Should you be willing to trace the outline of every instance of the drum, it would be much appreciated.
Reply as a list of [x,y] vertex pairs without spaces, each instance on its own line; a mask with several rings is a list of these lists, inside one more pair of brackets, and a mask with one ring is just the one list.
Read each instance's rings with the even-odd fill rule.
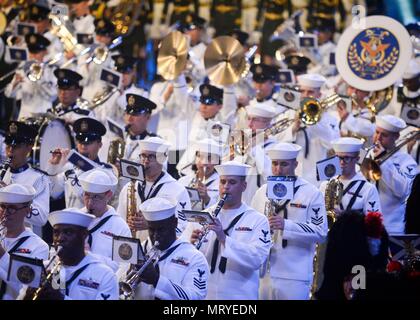
[[45,170],[48,164],[48,160],[52,157],[50,152],[57,148],[66,148],[71,149],[75,147],[74,140],[69,127],[62,119],[46,117],[36,119],[33,124],[38,125],[38,133],[30,157],[30,163],[34,166],[40,168],[41,170]]

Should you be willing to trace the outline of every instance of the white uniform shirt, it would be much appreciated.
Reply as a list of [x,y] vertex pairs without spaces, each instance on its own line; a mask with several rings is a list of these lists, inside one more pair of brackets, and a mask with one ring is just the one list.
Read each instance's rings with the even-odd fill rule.
[[417,165],[411,156],[401,151],[397,151],[380,166],[382,177],[377,184],[384,222],[385,227],[388,233],[404,233],[404,225],[406,202],[407,199],[410,194],[413,180],[417,172]]
[[[156,184],[152,186],[148,183],[146,185],[146,189],[144,193],[146,199],[151,198],[154,192],[159,188],[159,190],[154,197],[160,197],[176,199],[177,203],[177,208],[176,206],[178,221],[177,234],[180,235],[185,228],[186,224],[186,220],[185,216],[182,212],[182,210],[191,210],[191,205],[188,193],[184,186],[183,186],[173,178],[165,171],[162,177]],[[127,183],[122,189],[119,195],[119,198],[117,212],[125,221],[127,217],[127,195],[128,189],[131,185],[131,183]],[[137,210],[142,202],[138,190],[142,187],[142,183],[137,181],[135,184],[135,194]],[[140,239],[143,240],[147,239],[148,235],[147,230],[140,232]]]
[[90,15],[85,15],[80,17],[76,17],[73,21],[74,28],[76,33],[93,34],[95,31],[95,27],[94,20],[95,20],[94,16],[89,14]]
[[[98,256],[98,258],[115,272],[121,267],[128,269],[128,266],[124,266],[121,264],[112,260],[113,244],[113,236],[118,236],[131,237],[131,232],[126,222],[116,213],[115,209],[108,205],[108,210],[99,218],[95,218],[89,226],[89,231],[96,229],[94,232],[90,233],[92,238],[92,244],[90,247],[90,251]],[[99,225],[105,219],[109,219],[97,229],[95,227]],[[87,212],[86,207],[81,210]],[[88,237],[87,242],[88,244],[90,237]]]
[[161,300],[201,300],[205,298],[207,294],[208,278],[209,274],[208,265],[204,255],[200,252],[191,244],[177,239],[169,248],[160,254],[158,263],[160,276],[155,289],[152,285],[141,283],[136,292],[136,299],[152,299],[157,298]]
[[371,121],[372,115],[368,109],[364,108],[358,114],[350,113],[344,121],[340,122],[340,130],[346,134],[350,132],[367,137],[372,137],[375,131],[375,123]]
[[32,209],[31,216],[25,218],[25,222],[37,226],[42,226],[46,224],[49,212],[50,184],[47,176],[42,172],[33,168],[27,165],[12,172],[9,168],[4,178],[4,182],[7,184],[15,183],[27,185],[31,185],[37,191],[31,205]]
[[35,113],[44,113],[51,107],[53,102],[57,97],[56,78],[53,74],[53,68],[46,66],[44,69],[41,79],[35,82],[31,80],[24,74],[22,68],[16,72],[23,76],[23,81],[18,84],[13,88],[16,78],[16,74],[10,83],[5,87],[5,95],[10,98],[14,98],[21,101],[21,106],[18,118],[30,117]]
[[[219,249],[214,272],[209,274],[207,300],[238,300],[242,299],[246,300],[250,299],[254,300],[258,299],[259,273],[259,269],[263,262],[267,259],[271,245],[271,241],[269,224],[267,218],[247,205],[243,203],[239,208],[230,210],[222,209],[217,217],[221,222],[225,231],[234,219],[242,213],[245,212],[239,220],[228,232],[224,246],[219,244]],[[214,244],[216,237],[215,232],[209,232],[200,250],[206,257],[210,267],[212,258]],[[189,223],[185,234],[185,238],[189,238],[193,229],[201,229],[202,227],[195,223]],[[206,211],[212,212],[216,206],[207,209]],[[225,272],[222,272],[223,266],[225,266]]]
[[66,282],[70,280],[75,272],[86,265],[88,265],[71,283],[65,290],[68,290],[65,296],[65,300],[119,300],[119,286],[116,275],[114,273],[110,268],[101,262],[100,258],[91,253],[87,253],[86,255],[78,265],[74,266],[63,266]]
[[[215,171],[204,183],[207,188],[207,192],[210,199],[209,203],[202,208],[202,201],[195,202],[194,205],[192,202],[192,210],[198,210],[200,211],[213,205],[216,204],[219,196],[219,175]],[[196,177],[195,174],[189,174],[182,177],[177,181],[183,186],[188,187],[192,184]]]
[[[359,210],[365,214],[369,212],[382,212],[379,196],[376,186],[367,181],[365,177],[359,172],[353,177],[349,180],[345,180],[341,177],[340,180],[343,184],[343,190],[348,189],[346,193],[342,196],[341,206],[337,204],[336,209],[342,210],[346,210],[351,200],[356,194],[355,194],[361,185],[362,181],[366,181],[361,189],[360,189],[352,206],[349,210]],[[324,195],[328,181],[323,181],[320,186],[320,190]],[[351,188],[347,188],[352,184]]]
[[[308,281],[312,281],[313,265],[313,261],[316,243],[325,241],[327,233],[327,223],[324,200],[322,193],[314,186],[302,178],[298,178],[295,183],[295,187],[300,186],[293,198],[287,205],[287,218],[285,217],[284,229],[282,233],[277,229],[273,235],[274,242],[270,256],[270,277],[294,280]],[[264,185],[258,190],[253,199],[252,206],[260,212],[264,212],[265,202],[268,201],[266,194],[268,185]],[[287,244],[283,247],[283,240],[287,240]],[[278,214],[285,214],[282,211]]]
[[48,259],[49,253],[49,247],[40,237],[33,233],[30,229],[26,229],[16,238],[5,238],[0,242],[6,252],[0,259],[0,287],[4,281],[7,285],[5,293],[2,299],[5,300],[15,300],[18,296],[20,291],[24,286],[16,283],[7,282],[7,278],[10,260],[10,256],[8,252],[10,250],[18,243],[19,239],[29,236],[29,238],[19,246],[12,253],[25,257],[34,258],[45,260]]
[[[61,198],[64,192],[66,207],[70,208],[71,207],[80,208],[84,207],[83,196],[83,190],[79,181],[77,177],[84,172],[82,170],[70,163],[65,163],[63,166],[62,164],[54,165],[48,164],[46,171],[50,174],[49,178],[51,183],[51,197],[55,199]],[[113,170],[111,166],[107,164],[99,162],[98,165],[103,169],[113,172]]]

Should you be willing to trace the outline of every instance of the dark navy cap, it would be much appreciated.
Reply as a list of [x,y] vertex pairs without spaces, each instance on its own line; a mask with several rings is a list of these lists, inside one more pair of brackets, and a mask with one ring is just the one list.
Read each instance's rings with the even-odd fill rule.
[[236,29],[231,32],[231,36],[236,39],[242,44],[240,45],[246,45],[246,43],[249,37],[249,35],[248,33],[238,29]]
[[195,29],[199,28],[201,29],[205,27],[206,21],[205,19],[197,15],[191,13],[187,15],[183,21],[179,21],[177,22],[179,31],[184,32]]
[[420,34],[420,22],[412,22],[414,23],[410,23],[406,25],[405,24],[405,29],[406,28],[410,35],[414,35],[419,36]]
[[276,81],[278,74],[278,69],[277,67],[264,64],[254,64],[253,66],[252,64],[250,71],[252,72],[253,76],[253,81],[257,82],[258,83],[262,83],[270,80],[275,81]]
[[34,126],[26,124],[26,123],[18,121],[11,121],[8,125],[5,140],[6,145],[13,145],[11,146],[17,145],[21,143],[33,144],[37,135],[37,131]]
[[69,69],[55,69],[54,74],[57,78],[57,83],[59,88],[64,89],[65,89],[69,88],[73,86],[80,87],[79,82],[79,81],[83,79],[83,77],[78,73]]
[[99,20],[95,20],[95,33],[98,35],[107,36],[111,36],[114,34],[115,30],[115,26],[110,20],[106,19],[97,19]]
[[41,51],[46,50],[51,43],[49,40],[40,34],[34,33],[30,33],[26,35],[25,36],[25,41],[27,45],[29,52],[34,53],[40,52]]
[[134,68],[137,61],[137,59],[133,57],[125,55],[116,55],[111,57],[115,60],[115,66],[118,72],[125,73],[131,72]]
[[28,20],[31,21],[37,22],[42,21],[49,18],[48,17],[48,16],[50,12],[50,9],[44,6],[39,5],[35,4],[31,4],[29,7],[29,9]]
[[157,107],[155,103],[148,99],[142,96],[134,94],[126,94],[126,97],[127,103],[125,112],[131,115],[135,115],[147,113],[151,113],[153,109]]
[[79,119],[75,121],[73,125],[73,129],[76,134],[76,140],[81,143],[89,143],[93,141],[101,140],[101,137],[105,135],[106,131],[105,127],[102,123],[97,120],[88,117],[84,117]]
[[287,65],[289,69],[293,70],[296,76],[298,75],[307,73],[307,69],[309,64],[311,63],[310,59],[305,56],[301,54],[294,54],[287,56],[284,60]]
[[323,31],[327,32],[331,32],[334,33],[335,31],[335,21],[332,19],[328,19],[320,17],[314,17],[311,25],[309,29],[310,32],[317,31],[323,32]]
[[218,88],[214,86],[207,84],[201,84],[199,88],[201,94],[200,98],[200,102],[206,105],[218,104],[222,104],[223,102],[223,89]]

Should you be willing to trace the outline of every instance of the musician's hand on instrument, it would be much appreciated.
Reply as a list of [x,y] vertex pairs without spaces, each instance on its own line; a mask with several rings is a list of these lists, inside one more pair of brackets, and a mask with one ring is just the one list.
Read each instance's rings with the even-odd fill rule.
[[52,151],[52,156],[49,161],[50,164],[54,165],[58,165],[61,161],[62,159],[66,158],[70,151],[69,149],[68,149],[57,148]]
[[66,59],[69,60],[73,58],[74,56],[75,58],[75,53],[72,51],[66,51],[65,54]]
[[340,100],[337,104],[337,111],[339,116],[341,120],[341,121],[345,121],[348,116],[349,116],[349,112],[347,111],[346,106],[344,102],[345,101]]
[[159,269],[157,264],[155,267],[153,263],[150,263],[144,270],[140,278],[141,278],[142,281],[155,287],[156,287],[157,284],[159,279],[160,274]]
[[376,158],[385,151],[385,148],[379,143],[381,142],[377,142],[375,145],[375,146],[373,150],[373,154],[375,158]]
[[140,211],[138,211],[136,215],[136,216],[128,218],[127,222],[130,228],[130,229],[139,231],[143,230],[147,230],[148,228],[147,222]]
[[49,281],[44,286],[39,293],[37,300],[64,300],[65,296],[61,293],[59,289],[54,289]]
[[209,223],[208,229],[214,231],[219,241],[223,244],[225,243],[226,235],[224,232],[223,227],[219,219],[215,218],[214,221],[214,223],[210,224]]
[[207,191],[207,187],[203,184],[200,182],[198,182],[197,187],[198,192],[205,205],[206,205],[210,202],[210,198]]
[[2,188],[8,185],[3,181],[0,181],[0,188]]
[[199,229],[195,229],[197,230],[193,230],[190,238],[190,243],[194,244],[202,237],[203,231]]
[[240,95],[237,100],[238,105],[242,107],[244,107],[248,105],[250,100],[250,97],[248,96]]
[[285,226],[284,218],[278,215],[274,216],[271,216],[268,218],[271,230],[284,230],[284,224]]

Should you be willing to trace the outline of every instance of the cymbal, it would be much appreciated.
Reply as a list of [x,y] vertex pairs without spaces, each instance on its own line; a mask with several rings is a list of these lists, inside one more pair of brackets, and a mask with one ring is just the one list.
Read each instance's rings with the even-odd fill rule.
[[158,72],[164,79],[168,80],[172,80],[178,77],[186,67],[189,47],[187,39],[185,35],[178,31],[173,31],[163,39],[160,44],[157,62],[158,66]]
[[246,63],[244,50],[239,41],[232,37],[228,36],[221,36],[214,39],[208,46],[204,55],[204,61],[206,72],[212,82],[218,85],[229,85],[238,82],[246,66]]

